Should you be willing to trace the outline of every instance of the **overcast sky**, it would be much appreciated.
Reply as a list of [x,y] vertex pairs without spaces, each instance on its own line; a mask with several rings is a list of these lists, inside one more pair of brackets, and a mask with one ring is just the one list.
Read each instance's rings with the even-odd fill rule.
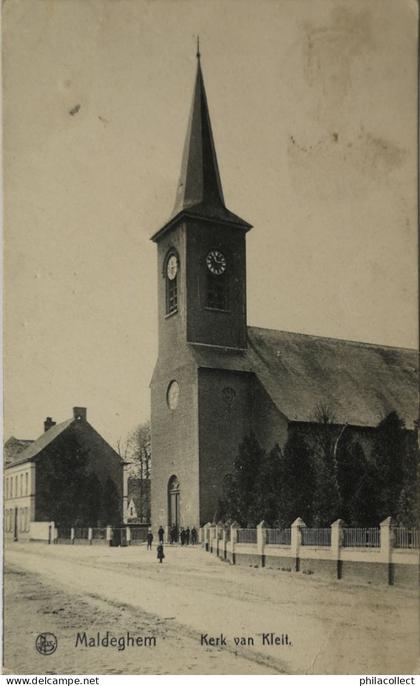
[[4,57],[5,273],[6,283],[5,324],[5,437],[37,438],[47,414],[59,422],[69,417],[73,405],[88,406],[88,419],[112,444],[149,415],[149,383],[157,352],[156,247],[148,237],[165,222],[173,206],[195,75],[195,35],[200,34],[203,71],[227,207],[255,226],[248,236],[248,321],[251,325],[408,347],[417,345],[416,138],[417,114],[417,5],[415,0],[23,0],[7,0],[3,5]]

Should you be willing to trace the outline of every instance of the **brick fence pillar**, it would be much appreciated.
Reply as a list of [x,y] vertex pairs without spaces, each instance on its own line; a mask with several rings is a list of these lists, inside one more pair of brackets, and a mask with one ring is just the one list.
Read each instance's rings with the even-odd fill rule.
[[106,529],[106,540],[108,545],[111,546],[112,542],[113,534],[112,528],[111,526],[107,526]]
[[209,547],[210,537],[209,539],[210,533],[210,529],[211,525],[210,523],[206,523],[203,528],[203,536],[202,541],[204,545],[206,551],[209,551]]
[[265,568],[265,556],[264,552],[266,541],[266,525],[264,521],[261,521],[257,527],[257,551],[261,561],[261,566]]
[[338,579],[342,579],[342,568],[341,553],[342,541],[343,535],[342,530],[345,525],[344,521],[342,519],[338,519],[331,524],[331,551],[332,559],[336,561],[336,574]]
[[211,524],[210,531],[210,552],[212,553],[214,552],[216,536],[216,526],[212,525]]
[[73,527],[71,527],[70,532],[70,536],[71,544],[74,544],[75,536],[75,528]]
[[227,554],[227,540],[226,529],[224,525],[223,524],[222,535],[222,539],[223,559],[226,560]]
[[301,529],[306,526],[305,522],[299,517],[291,524],[291,551],[295,560],[295,571],[299,571],[300,567],[300,550],[302,539],[301,533]]
[[130,527],[126,527],[126,541],[128,546],[131,545],[131,531]]
[[88,539],[89,545],[92,545],[93,532],[91,527],[88,527]]
[[393,541],[392,518],[389,516],[380,523],[380,549],[382,561],[387,565],[388,579],[388,584],[393,586],[393,572],[392,559]]
[[235,547],[237,542],[237,530],[240,528],[238,523],[234,522],[231,524],[230,531],[230,545],[231,559],[231,563],[234,564],[236,563],[235,551]]

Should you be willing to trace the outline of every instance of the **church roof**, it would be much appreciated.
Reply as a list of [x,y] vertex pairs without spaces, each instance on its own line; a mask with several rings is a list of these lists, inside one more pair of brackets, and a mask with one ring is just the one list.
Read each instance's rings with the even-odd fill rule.
[[185,216],[221,223],[226,223],[247,230],[252,226],[227,209],[225,205],[212,130],[199,53],[197,53],[198,60],[194,92],[188,128],[184,148],[180,177],[177,189],[175,205],[169,221],[151,238],[155,240],[174,224]]
[[418,416],[418,354],[415,350],[253,327],[248,327],[248,348],[246,352],[236,353],[199,346],[192,346],[195,360],[199,367],[218,368],[235,371],[254,372],[278,409],[291,421],[316,422],[316,407],[328,406],[334,414],[336,423],[358,426],[375,427],[390,411],[396,411],[404,421],[408,429],[412,429]]
[[278,408],[292,421],[315,421],[316,406],[327,405],[333,412],[337,423],[361,426],[376,426],[390,411],[396,411],[411,430],[418,415],[418,353],[414,350],[273,330],[248,327],[249,358],[254,371]]

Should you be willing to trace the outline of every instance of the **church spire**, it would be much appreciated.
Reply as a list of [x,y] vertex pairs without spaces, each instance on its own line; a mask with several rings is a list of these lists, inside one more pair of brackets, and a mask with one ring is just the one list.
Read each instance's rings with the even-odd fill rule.
[[183,154],[180,178],[178,184],[175,205],[169,222],[151,238],[154,239],[161,235],[173,222],[184,214],[206,220],[233,224],[247,230],[252,226],[228,210],[225,205],[212,130],[200,59],[201,55],[200,50],[199,38],[197,38],[197,67],[192,104]]
[[199,39],[197,39],[197,67],[193,99],[188,129],[185,143],[180,177],[178,185],[174,213],[199,205],[208,210],[224,207],[224,200],[212,130],[200,59]]

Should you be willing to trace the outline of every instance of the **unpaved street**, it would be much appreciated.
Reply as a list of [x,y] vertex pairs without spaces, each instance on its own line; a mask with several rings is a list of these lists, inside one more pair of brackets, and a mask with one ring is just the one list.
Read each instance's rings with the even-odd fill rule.
[[[157,564],[155,551],[149,552],[144,547],[110,548],[103,546],[49,546],[41,544],[15,544],[6,549],[5,642],[5,662],[8,673],[262,673],[416,673],[418,639],[417,616],[417,592],[391,587],[356,585],[324,581],[308,575],[233,566],[223,563],[198,548],[167,547],[164,565]],[[105,635],[107,631],[116,636],[127,634],[156,636],[156,645],[128,648],[75,646],[77,632],[87,632],[88,636]],[[57,635],[59,646],[51,656],[38,655],[34,648],[35,636],[44,630]],[[279,637],[287,635],[290,646],[271,638],[271,634]],[[219,645],[211,646],[212,638],[221,637]]]

